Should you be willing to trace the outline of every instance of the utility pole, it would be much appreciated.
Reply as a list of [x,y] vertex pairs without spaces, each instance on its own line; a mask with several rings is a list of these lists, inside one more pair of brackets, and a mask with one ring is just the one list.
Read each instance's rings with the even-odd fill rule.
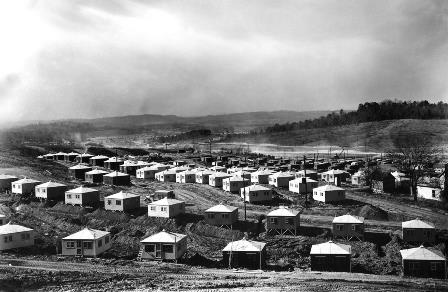
[[306,174],[306,157],[304,154],[303,159],[303,165],[304,175],[304,179],[303,181],[305,185],[305,195],[306,201],[305,203],[307,207],[309,202],[309,201],[307,189]]
[[[243,199],[244,203],[244,220],[246,223],[247,217],[246,201],[246,187],[243,187],[244,201]],[[244,183],[244,179],[243,177],[243,181]]]

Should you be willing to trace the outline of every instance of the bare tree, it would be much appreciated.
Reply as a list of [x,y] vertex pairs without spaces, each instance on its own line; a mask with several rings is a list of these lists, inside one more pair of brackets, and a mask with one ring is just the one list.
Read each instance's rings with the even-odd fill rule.
[[415,201],[417,201],[417,182],[422,176],[432,171],[432,166],[440,160],[441,149],[436,145],[435,145],[428,139],[417,136],[405,136],[397,135],[394,141],[395,150],[389,151],[390,152],[386,155],[393,160],[395,165],[402,171],[409,175],[410,179],[410,187],[411,195],[413,195]]

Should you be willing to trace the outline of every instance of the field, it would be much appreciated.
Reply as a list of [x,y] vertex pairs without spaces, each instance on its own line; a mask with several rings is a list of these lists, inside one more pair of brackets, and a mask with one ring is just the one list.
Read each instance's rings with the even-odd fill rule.
[[[401,277],[401,260],[398,250],[409,247],[398,237],[402,220],[418,217],[434,222],[441,230],[439,236],[444,242],[435,247],[446,252],[448,215],[436,207],[379,195],[373,196],[363,189],[348,188],[348,201],[342,204],[326,205],[314,202],[301,213],[301,235],[283,237],[267,235],[264,228],[265,214],[280,204],[302,207],[305,199],[283,189],[276,189],[277,196],[272,206],[247,204],[247,222],[243,214],[244,206],[240,197],[206,185],[166,183],[133,179],[131,187],[119,187],[95,186],[100,190],[102,197],[124,190],[142,195],[141,209],[131,214],[125,214],[65,205],[61,203],[47,203],[7,194],[0,194],[0,212],[9,214],[14,222],[33,228],[39,234],[35,247],[21,250],[19,254],[13,251],[2,253],[0,259],[0,287],[12,287],[19,285],[25,289],[38,289],[49,291],[80,289],[107,291],[112,287],[122,289],[154,289],[161,286],[163,290],[226,289],[249,291],[262,287],[274,291],[305,289],[315,291],[341,290],[373,291],[379,289],[386,291],[423,291],[430,287],[436,291],[447,289],[448,282],[416,279],[408,280]],[[341,242],[351,244],[353,249],[352,268],[354,274],[320,273],[310,272],[309,253],[311,245],[331,240],[331,221],[335,215],[342,215],[349,212],[366,217],[366,242]],[[35,156],[43,149],[23,147],[12,150],[7,148],[0,149],[0,173],[23,175],[43,181],[58,181],[74,187],[80,184],[67,178],[67,163],[37,160]],[[139,247],[139,240],[162,229],[188,234],[188,252],[179,264],[135,262]],[[61,238],[79,230],[85,225],[99,229],[107,229],[113,234],[113,247],[98,259],[87,260],[61,259],[56,254],[60,250]],[[256,240],[267,242],[268,268],[263,272],[247,272],[228,270],[226,263],[222,262],[221,250],[228,242],[242,238],[245,234]],[[186,214],[176,219],[147,218],[144,197],[158,189],[173,189],[177,197],[187,202]],[[202,218],[203,211],[221,202],[239,207],[239,220],[233,231],[207,225]],[[175,158],[189,159],[187,155],[176,154]],[[121,155],[126,154],[126,149],[122,149]]]

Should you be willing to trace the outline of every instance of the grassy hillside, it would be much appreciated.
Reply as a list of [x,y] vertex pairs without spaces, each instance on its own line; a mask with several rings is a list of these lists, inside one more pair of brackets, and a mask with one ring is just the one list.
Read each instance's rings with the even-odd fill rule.
[[393,140],[401,136],[414,136],[418,139],[429,139],[435,143],[448,145],[448,120],[424,120],[404,119],[402,120],[390,120],[324,128],[294,130],[287,132],[274,133],[245,136],[233,136],[229,141],[236,142],[261,143],[269,143],[281,145],[326,145],[349,146],[353,148],[358,147],[362,148],[366,146],[367,150],[384,151],[393,148]]

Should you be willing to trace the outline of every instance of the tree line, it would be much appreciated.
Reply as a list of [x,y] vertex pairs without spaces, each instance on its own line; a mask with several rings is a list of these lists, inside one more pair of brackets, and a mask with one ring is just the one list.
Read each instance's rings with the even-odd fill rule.
[[158,141],[162,143],[169,143],[186,140],[196,139],[208,137],[212,135],[212,131],[209,129],[196,129],[190,131],[174,135],[162,136],[158,138]]
[[291,131],[301,129],[322,128],[327,127],[378,121],[402,119],[448,119],[448,104],[443,102],[431,103],[427,101],[413,102],[387,100],[380,102],[369,102],[359,105],[357,111],[343,111],[342,109],[338,112],[334,112],[324,116],[314,119],[297,122],[290,122],[283,124],[276,124],[265,129],[264,132],[268,133],[283,132]]

